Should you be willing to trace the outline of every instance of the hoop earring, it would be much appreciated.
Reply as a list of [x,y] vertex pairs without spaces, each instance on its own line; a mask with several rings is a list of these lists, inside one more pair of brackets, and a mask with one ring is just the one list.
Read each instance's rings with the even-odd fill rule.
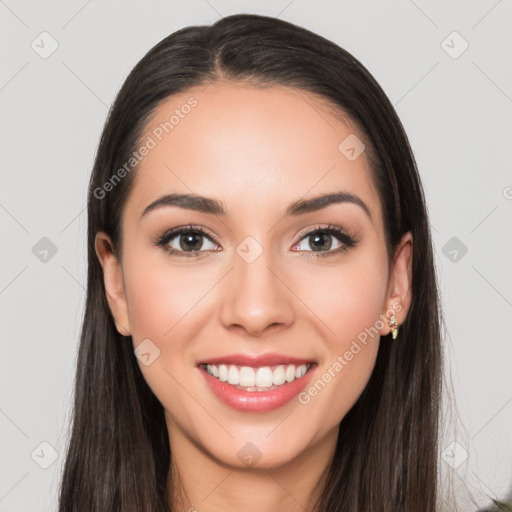
[[393,340],[397,338],[398,330],[398,325],[396,319],[394,315],[392,315],[389,323],[391,330],[392,338]]

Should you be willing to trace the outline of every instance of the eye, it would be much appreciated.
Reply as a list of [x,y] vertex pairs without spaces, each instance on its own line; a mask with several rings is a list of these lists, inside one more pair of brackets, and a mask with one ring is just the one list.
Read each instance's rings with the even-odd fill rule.
[[[308,232],[300,239],[302,241],[292,247],[300,249],[297,250],[317,253],[313,256],[327,256],[335,253],[344,252],[357,245],[359,241],[343,229],[329,224],[327,227],[317,227],[313,230]],[[333,238],[338,240],[338,246],[333,248]]]
[[[211,250],[215,250],[216,245],[213,236],[209,235],[205,230],[199,227],[195,227],[190,225],[177,228],[168,231],[156,240],[155,244],[162,247],[171,254],[188,257],[194,257],[198,256],[200,252]],[[207,238],[207,243],[201,240]]]
[[[216,251],[218,245],[214,236],[209,234],[202,228],[197,226],[190,225],[176,228],[167,231],[154,241],[155,245],[161,247],[170,254],[179,256],[190,257],[197,257],[206,251]],[[313,257],[326,256],[347,251],[358,244],[359,240],[354,236],[338,226],[329,225],[326,227],[321,227],[317,226],[303,235],[300,242],[294,245],[293,248],[298,248],[298,252],[308,252],[312,253]],[[332,238],[337,239],[338,247],[333,247]],[[203,239],[207,240],[206,245]]]

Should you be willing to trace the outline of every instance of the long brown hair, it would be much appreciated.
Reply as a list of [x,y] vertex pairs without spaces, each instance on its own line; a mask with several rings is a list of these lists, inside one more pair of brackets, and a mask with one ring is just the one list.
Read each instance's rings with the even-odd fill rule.
[[106,300],[101,268],[93,247],[97,231],[106,231],[117,249],[121,247],[120,217],[136,168],[105,193],[98,192],[128,160],[137,146],[147,120],[163,100],[176,93],[221,79],[260,85],[291,87],[319,95],[355,122],[370,143],[373,177],[381,199],[389,263],[402,235],[408,231],[413,235],[412,304],[396,340],[383,336],[373,373],[361,396],[341,422],[337,447],[332,462],[326,470],[326,484],[314,510],[320,512],[433,512],[437,510],[438,421],[442,383],[440,327],[441,315],[431,239],[423,189],[408,139],[393,106],[371,74],[352,55],[329,40],[293,24],[266,16],[242,14],[223,18],[212,25],[186,27],[164,38],[139,61],[122,86],[106,119],[90,180],[88,202],[88,268],[87,295],[77,362],[71,430],[61,482],[59,512],[168,512],[171,454],[163,408],[146,383],[137,364],[131,338],[118,334]]

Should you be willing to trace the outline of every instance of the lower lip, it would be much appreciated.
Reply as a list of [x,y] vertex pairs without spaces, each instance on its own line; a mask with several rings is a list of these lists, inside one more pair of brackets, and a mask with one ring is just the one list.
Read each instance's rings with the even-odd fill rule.
[[273,410],[282,406],[291,400],[303,390],[312,378],[312,375],[317,366],[315,363],[307,372],[304,376],[289,383],[284,384],[274,389],[267,391],[258,391],[250,392],[239,389],[210,375],[203,366],[198,367],[210,388],[220,400],[237,410],[245,412],[264,412]]

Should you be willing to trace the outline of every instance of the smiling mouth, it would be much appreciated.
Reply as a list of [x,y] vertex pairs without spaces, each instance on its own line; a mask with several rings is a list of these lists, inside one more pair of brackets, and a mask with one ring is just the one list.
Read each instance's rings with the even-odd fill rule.
[[290,364],[285,364],[269,366],[255,367],[244,366],[229,364],[199,364],[207,373],[221,382],[224,382],[238,389],[251,392],[263,392],[272,390],[293,382],[303,377],[316,363],[309,363],[300,365]]

